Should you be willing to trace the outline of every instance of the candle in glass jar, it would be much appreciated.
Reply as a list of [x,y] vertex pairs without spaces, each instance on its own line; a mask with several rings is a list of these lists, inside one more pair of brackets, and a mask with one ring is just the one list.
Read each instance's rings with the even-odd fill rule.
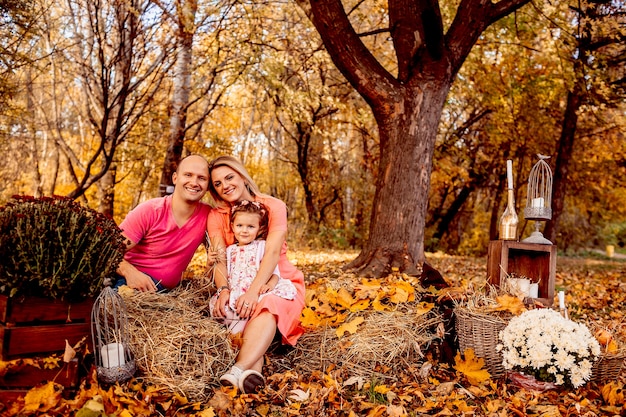
[[101,355],[103,367],[108,368],[119,367],[125,365],[124,350],[124,346],[120,343],[111,343],[106,345],[102,346],[101,351]]
[[538,197],[540,198],[533,198],[531,202],[531,207],[536,208],[543,208],[544,206],[544,201],[545,201],[543,197]]

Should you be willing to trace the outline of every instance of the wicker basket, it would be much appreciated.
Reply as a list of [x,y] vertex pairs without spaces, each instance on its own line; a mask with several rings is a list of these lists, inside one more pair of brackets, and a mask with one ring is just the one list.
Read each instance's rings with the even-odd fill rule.
[[597,361],[593,365],[590,381],[599,384],[603,384],[617,379],[623,367],[626,356],[626,352],[621,352],[619,353],[603,353]]
[[502,362],[502,354],[496,351],[496,347],[499,342],[499,332],[503,330],[509,322],[505,319],[491,315],[483,314],[472,312],[465,308],[459,307],[455,307],[455,313],[456,319],[455,326],[459,343],[460,351],[463,352],[469,348],[473,349],[476,356],[484,359],[486,368],[494,379],[504,375],[505,371]]

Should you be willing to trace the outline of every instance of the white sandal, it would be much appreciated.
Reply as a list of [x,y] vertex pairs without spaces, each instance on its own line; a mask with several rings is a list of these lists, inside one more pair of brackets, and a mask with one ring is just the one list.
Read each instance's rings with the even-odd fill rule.
[[265,385],[265,380],[262,374],[252,369],[250,369],[245,371],[240,375],[239,380],[239,388],[242,393],[249,394],[256,393],[261,387]]
[[230,370],[219,378],[221,385],[226,386],[230,386],[239,387],[239,381],[244,371],[236,366],[232,366]]

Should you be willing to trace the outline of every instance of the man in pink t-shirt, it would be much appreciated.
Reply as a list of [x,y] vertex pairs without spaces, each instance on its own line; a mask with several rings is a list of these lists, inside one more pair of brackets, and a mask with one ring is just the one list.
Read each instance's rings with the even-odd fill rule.
[[201,201],[208,189],[208,162],[201,155],[190,155],[182,160],[172,178],[174,185],[173,195],[146,201],[130,211],[120,226],[124,235],[129,241],[128,250],[116,273],[121,277],[115,285],[125,284],[139,291],[154,291],[173,288],[180,283],[182,275],[200,244],[204,241],[207,218],[212,207]]

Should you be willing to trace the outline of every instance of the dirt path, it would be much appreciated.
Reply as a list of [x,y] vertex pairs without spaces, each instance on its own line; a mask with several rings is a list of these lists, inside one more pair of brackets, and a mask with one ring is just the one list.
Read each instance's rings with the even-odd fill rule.
[[[608,259],[626,259],[626,254],[625,254],[614,252],[613,256],[610,258]],[[592,249],[591,252],[602,254],[606,256],[606,251],[601,249]]]

